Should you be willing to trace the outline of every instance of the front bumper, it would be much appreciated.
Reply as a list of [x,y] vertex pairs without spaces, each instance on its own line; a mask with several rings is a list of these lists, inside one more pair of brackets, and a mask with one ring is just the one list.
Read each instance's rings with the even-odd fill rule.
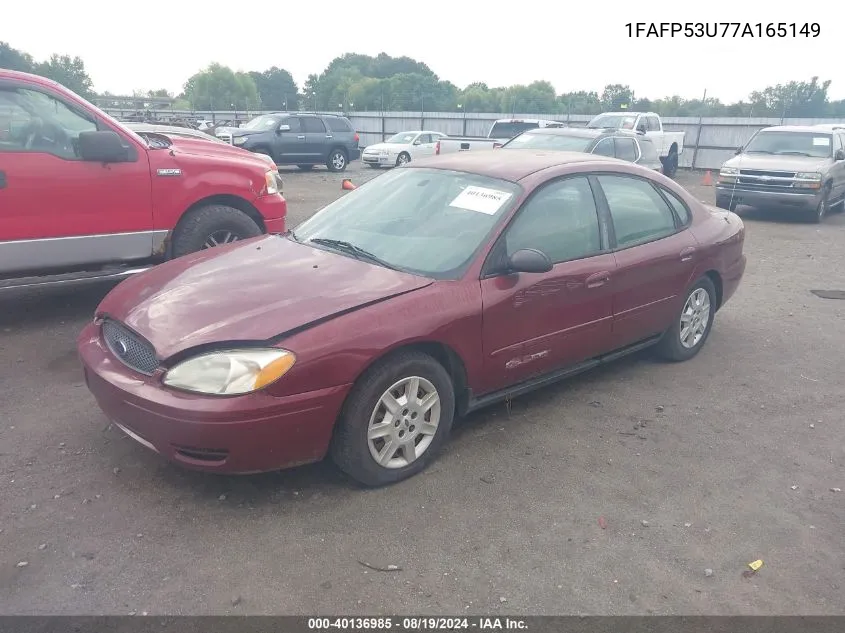
[[395,159],[388,155],[373,154],[369,154],[365,152],[362,156],[362,162],[369,164],[384,166],[388,166],[395,163]]
[[746,205],[757,208],[764,209],[774,208],[809,211],[816,209],[821,199],[822,194],[820,190],[794,191],[778,191],[743,188],[741,184],[735,187],[731,184],[722,185],[718,184],[715,187],[717,206],[723,206],[718,203],[729,203],[732,199],[735,204]]
[[169,459],[191,469],[233,474],[242,474],[272,471],[320,460],[326,455],[334,424],[350,386],[344,385],[280,398],[261,392],[241,396],[222,398],[188,394],[166,389],[160,384],[158,376],[149,377],[134,372],[114,357],[102,339],[99,326],[92,322],[79,334],[78,347],[87,385],[103,412],[120,428],[139,443]]
[[267,233],[280,234],[285,232],[285,222],[287,211],[287,204],[285,198],[280,194],[273,194],[260,197],[255,200],[254,204],[263,218]]

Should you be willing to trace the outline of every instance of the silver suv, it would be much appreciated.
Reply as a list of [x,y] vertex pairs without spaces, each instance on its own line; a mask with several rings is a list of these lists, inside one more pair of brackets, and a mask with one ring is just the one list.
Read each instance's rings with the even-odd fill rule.
[[812,222],[821,222],[829,211],[834,208],[841,211],[845,205],[845,130],[836,126],[820,125],[816,126],[777,126],[759,130],[744,147],[738,148],[736,156],[722,164],[716,188],[716,206],[733,211],[738,203],[764,209],[801,210]]

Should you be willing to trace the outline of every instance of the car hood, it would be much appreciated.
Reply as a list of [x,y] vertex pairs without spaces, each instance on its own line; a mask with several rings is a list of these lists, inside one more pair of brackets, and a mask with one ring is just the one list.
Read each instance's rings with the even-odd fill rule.
[[302,244],[280,236],[263,236],[181,257],[129,278],[112,290],[98,306],[97,314],[119,320],[151,342],[160,358],[165,359],[194,347],[238,341],[263,341],[300,329],[343,313],[430,285],[432,280],[396,271]]
[[407,148],[407,145],[402,144],[388,143],[378,143],[367,146],[364,151],[367,152],[374,152],[384,150],[392,151],[396,151],[401,150]]
[[722,167],[779,171],[817,171],[823,168],[829,163],[829,159],[814,157],[783,155],[751,154],[743,153],[725,162]]
[[235,159],[266,168],[269,164],[267,158],[262,157],[247,150],[224,143],[209,142],[203,139],[169,136],[165,135],[171,142],[171,149],[177,154],[185,154],[209,157],[221,157],[229,159]]

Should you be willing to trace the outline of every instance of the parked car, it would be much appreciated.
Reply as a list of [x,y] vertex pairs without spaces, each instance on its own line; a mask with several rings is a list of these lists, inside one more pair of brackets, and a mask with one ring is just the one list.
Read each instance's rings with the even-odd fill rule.
[[259,115],[238,129],[228,129],[225,134],[235,146],[271,156],[277,165],[296,165],[303,170],[309,170],[318,164],[324,164],[331,172],[343,172],[347,167],[349,162],[360,158],[359,138],[348,118],[338,115],[307,113],[274,113]]
[[453,137],[449,136],[441,140],[436,152],[438,154],[447,154],[460,151],[487,150],[500,147],[510,139],[528,130],[551,127],[564,127],[563,123],[556,121],[532,119],[502,119],[495,121],[486,137]]
[[812,222],[821,222],[832,208],[837,208],[840,212],[845,206],[845,130],[832,130],[815,126],[774,126],[757,131],[745,146],[737,150],[737,155],[722,165],[716,187],[716,206],[733,211],[740,204],[767,209],[793,210],[801,212]]
[[243,150],[209,141],[162,135],[142,137],[60,85],[43,77],[0,69],[0,112],[7,112],[7,123],[0,123],[0,289],[69,282],[126,275],[164,259],[174,258],[222,243],[285,230],[286,205],[278,172],[263,159]]
[[430,131],[409,131],[395,134],[383,142],[367,146],[362,153],[362,162],[374,168],[389,166],[400,166],[412,161],[436,155],[437,142],[446,137],[444,133]]
[[587,127],[594,129],[619,129],[630,130],[643,135],[652,141],[663,165],[663,173],[670,177],[675,176],[679,163],[679,157],[684,149],[685,132],[670,132],[664,130],[662,119],[658,114],[651,112],[609,112],[598,115],[589,122]]
[[367,486],[396,482],[421,471],[445,442],[454,418],[651,346],[671,361],[689,360],[703,348],[718,312],[736,291],[745,269],[743,222],[733,213],[706,207],[669,178],[637,165],[583,153],[498,151],[457,154],[412,162],[351,190],[285,236],[267,236],[178,259],[123,282],[106,296],[79,337],[78,348],[88,386],[105,414],[137,442],[186,467],[225,473],[266,471],[319,460],[329,452],[342,470]]
[[619,159],[638,164],[656,171],[662,171],[662,165],[652,143],[649,139],[624,130],[616,130],[573,128],[545,128],[524,132],[504,144],[501,149],[523,149],[585,152]]

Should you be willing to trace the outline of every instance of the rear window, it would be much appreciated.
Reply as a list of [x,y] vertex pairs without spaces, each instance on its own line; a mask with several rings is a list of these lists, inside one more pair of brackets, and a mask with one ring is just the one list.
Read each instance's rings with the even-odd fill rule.
[[350,122],[346,118],[334,117],[327,117],[325,120],[330,130],[334,132],[352,132],[353,130]]
[[534,133],[528,131],[512,139],[502,147],[512,149],[533,149],[567,151],[586,152],[588,148],[594,140],[594,138],[574,135],[554,134]]
[[514,121],[494,123],[487,138],[502,139],[509,139],[525,131],[538,128],[539,124],[536,122]]
[[589,122],[587,128],[601,128],[624,129],[633,130],[636,119],[636,115],[615,115],[610,114],[606,115],[599,115]]

